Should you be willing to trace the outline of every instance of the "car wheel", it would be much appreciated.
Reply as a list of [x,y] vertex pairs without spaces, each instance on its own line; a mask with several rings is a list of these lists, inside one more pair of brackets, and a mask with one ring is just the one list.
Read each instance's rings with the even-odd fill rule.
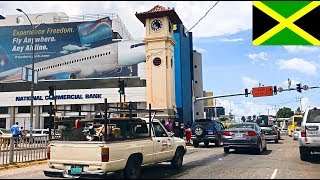
[[182,149],[180,148],[178,148],[175,153],[174,157],[171,161],[171,166],[176,169],[178,169],[182,167],[183,159],[184,154]]
[[141,170],[141,163],[140,159],[136,156],[131,156],[127,162],[127,163],[123,172],[124,172],[124,175],[125,179],[135,179],[139,178]]
[[303,161],[307,161],[309,158],[311,152],[310,149],[302,147],[300,147],[300,159]]
[[209,142],[207,141],[204,142],[205,147],[209,147]]
[[229,153],[230,148],[226,147],[224,147],[224,151],[225,153]]
[[221,144],[221,137],[218,137],[218,139],[215,143],[215,147],[219,147]]
[[259,141],[257,146],[258,146],[256,149],[256,154],[260,154],[263,150],[263,146],[261,141]]
[[199,146],[199,142],[197,141],[193,141],[193,146],[196,148],[200,147]]

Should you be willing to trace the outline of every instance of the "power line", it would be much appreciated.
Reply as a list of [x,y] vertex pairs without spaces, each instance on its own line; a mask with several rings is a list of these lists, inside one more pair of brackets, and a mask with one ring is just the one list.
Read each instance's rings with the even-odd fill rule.
[[[205,14],[205,15],[200,18],[190,29],[185,32],[185,35],[189,32],[197,25],[198,25],[201,20],[205,18],[210,11],[221,1],[217,1]],[[173,45],[174,44],[170,44],[170,45],[163,49],[155,53],[153,53],[147,56],[147,60],[152,56],[162,52],[163,51],[167,49]],[[181,40],[180,39],[180,37],[178,37],[177,41]]]

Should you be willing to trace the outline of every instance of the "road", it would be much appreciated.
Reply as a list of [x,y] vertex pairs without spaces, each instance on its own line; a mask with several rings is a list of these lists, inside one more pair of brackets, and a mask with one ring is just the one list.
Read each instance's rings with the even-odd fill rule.
[[[300,161],[299,154],[298,142],[288,137],[284,137],[284,140],[280,140],[278,144],[272,142],[268,142],[268,150],[260,155],[251,154],[247,151],[243,151],[235,152],[231,150],[229,154],[225,154],[222,147],[214,147],[212,143],[209,148],[205,148],[203,145],[198,148],[188,147],[188,152],[184,160],[184,166],[179,170],[172,169],[168,163],[164,163],[150,166],[146,166],[142,168],[142,178],[187,179],[187,178],[196,179],[202,179],[206,178],[215,179],[268,179],[272,178],[277,179],[295,179],[320,178],[320,154],[313,154],[313,160],[309,162]],[[47,165],[38,165],[30,167],[0,171],[0,179],[49,179],[45,177],[42,171],[47,168]],[[108,178],[115,178],[112,174]]]

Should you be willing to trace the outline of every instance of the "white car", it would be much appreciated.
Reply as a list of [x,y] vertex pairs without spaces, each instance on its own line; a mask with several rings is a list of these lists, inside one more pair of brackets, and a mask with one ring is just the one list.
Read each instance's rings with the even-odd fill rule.
[[299,134],[299,141],[300,159],[304,161],[308,160],[310,158],[310,154],[313,152],[320,152],[320,107],[316,107],[314,108],[308,108],[305,112],[301,125],[301,130]]
[[295,128],[295,129],[292,134],[292,136],[293,140],[297,140],[299,138],[300,128]]
[[280,132],[282,136],[283,135],[288,135],[288,129],[286,128],[281,128]]

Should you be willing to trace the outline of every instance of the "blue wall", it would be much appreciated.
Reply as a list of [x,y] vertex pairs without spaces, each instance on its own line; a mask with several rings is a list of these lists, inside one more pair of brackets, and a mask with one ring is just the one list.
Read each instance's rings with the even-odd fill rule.
[[190,32],[184,35],[184,26],[181,24],[179,24],[174,32],[174,39],[176,42],[174,49],[174,59],[175,73],[174,71],[175,79],[175,90],[176,106],[178,113],[178,121],[186,124],[188,121],[192,122],[192,86],[193,72],[192,74],[193,66],[193,56],[192,33]]

